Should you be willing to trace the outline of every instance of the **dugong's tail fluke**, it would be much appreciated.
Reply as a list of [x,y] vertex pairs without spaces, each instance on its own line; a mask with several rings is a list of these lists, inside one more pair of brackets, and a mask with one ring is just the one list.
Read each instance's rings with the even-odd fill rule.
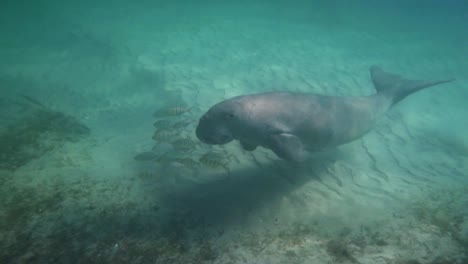
[[376,66],[371,66],[370,70],[371,76],[374,86],[378,93],[390,97],[392,101],[392,105],[397,103],[403,99],[407,96],[422,89],[426,88],[440,84],[454,81],[455,79],[444,80],[438,81],[428,81],[412,80],[406,79],[398,75],[390,73],[383,71],[380,67]]

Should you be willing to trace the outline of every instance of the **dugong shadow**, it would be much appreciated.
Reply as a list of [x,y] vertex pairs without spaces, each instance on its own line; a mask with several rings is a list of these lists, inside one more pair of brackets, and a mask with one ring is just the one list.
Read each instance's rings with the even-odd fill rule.
[[[277,160],[264,163],[261,167],[251,166],[243,169],[233,170],[230,176],[220,175],[212,176],[220,178],[169,191],[161,197],[162,206],[166,207],[169,211],[181,212],[194,221],[192,224],[199,227],[204,226],[216,226],[220,228],[243,221],[246,215],[276,202],[284,197],[289,195],[302,186],[310,181],[321,181],[321,176],[336,159],[331,155],[316,157],[306,164],[299,165],[290,162]],[[177,212],[173,217],[181,217]]]

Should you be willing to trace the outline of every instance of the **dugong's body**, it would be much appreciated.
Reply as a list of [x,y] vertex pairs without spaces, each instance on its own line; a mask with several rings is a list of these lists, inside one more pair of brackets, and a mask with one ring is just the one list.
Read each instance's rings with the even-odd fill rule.
[[371,76],[377,93],[371,96],[353,97],[326,96],[306,93],[284,92],[273,92],[239,96],[221,102],[215,105],[200,118],[196,131],[197,137],[202,141],[209,144],[225,144],[233,140],[239,140],[244,149],[251,151],[260,146],[270,149],[280,158],[293,161],[303,161],[309,153],[319,151],[355,140],[368,132],[374,124],[377,118],[386,112],[393,105],[412,93],[431,86],[452,81],[448,80],[431,82],[407,80],[396,75],[385,72],[376,66],[371,66]]

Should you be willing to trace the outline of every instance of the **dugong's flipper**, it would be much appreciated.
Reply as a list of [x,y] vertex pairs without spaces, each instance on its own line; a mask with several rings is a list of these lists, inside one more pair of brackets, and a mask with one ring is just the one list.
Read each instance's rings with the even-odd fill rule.
[[374,65],[370,67],[371,78],[375,88],[379,94],[383,94],[389,97],[391,101],[391,106],[397,103],[409,95],[425,88],[431,87],[440,84],[454,81],[455,79],[444,80],[438,81],[426,81],[405,79],[399,75],[394,74],[386,72],[379,67]]
[[299,138],[291,134],[282,133],[280,134],[276,134],[271,136],[271,148],[274,153],[279,157],[286,160],[291,161],[300,162],[307,158],[308,154]]
[[251,144],[244,141],[240,141],[240,143],[243,149],[247,151],[252,151],[256,149],[257,147],[257,145]]

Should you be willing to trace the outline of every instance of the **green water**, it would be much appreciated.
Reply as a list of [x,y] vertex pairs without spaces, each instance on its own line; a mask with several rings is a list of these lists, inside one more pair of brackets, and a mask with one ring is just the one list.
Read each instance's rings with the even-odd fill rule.
[[[2,1],[0,9],[0,263],[387,263],[467,263],[468,231],[468,75],[468,5],[463,1],[302,1],[237,1],[233,3],[218,1],[72,1]],[[371,64],[415,80],[435,80],[456,78],[455,82],[428,89],[410,96],[394,107],[363,137],[298,164],[281,161],[270,150],[260,147],[253,151],[244,151],[236,141],[219,147],[202,144],[194,134],[199,119],[213,104],[237,95],[271,91],[307,92],[337,96],[361,96],[375,93],[368,71]]]

